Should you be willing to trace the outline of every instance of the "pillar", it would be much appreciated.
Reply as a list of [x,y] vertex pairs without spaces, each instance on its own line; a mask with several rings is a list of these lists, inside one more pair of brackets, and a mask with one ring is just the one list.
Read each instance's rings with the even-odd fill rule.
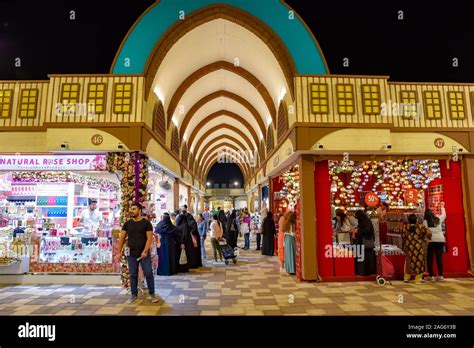
[[192,210],[192,196],[191,187],[189,186],[187,186],[187,203],[189,211],[191,208]]
[[300,200],[300,223],[301,229],[300,233],[301,265],[301,280],[309,281],[314,280],[318,280],[318,272],[316,250],[317,250],[316,239],[316,209],[315,202],[314,161],[312,155],[302,155],[299,160],[300,182],[300,189],[301,193]]
[[470,273],[474,275],[474,254],[473,256],[474,248],[474,157],[465,157],[462,161],[462,172],[463,194],[464,207],[466,226],[466,237],[469,257],[470,265]]
[[180,209],[179,208],[179,179],[176,179],[174,182],[173,188],[174,200],[174,210]]

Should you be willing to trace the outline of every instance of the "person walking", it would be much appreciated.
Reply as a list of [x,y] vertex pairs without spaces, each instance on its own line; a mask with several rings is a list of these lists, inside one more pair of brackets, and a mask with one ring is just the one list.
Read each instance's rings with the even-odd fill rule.
[[198,219],[198,230],[200,238],[201,246],[201,256],[202,260],[206,260],[205,241],[207,237],[207,222],[204,217],[203,214],[199,214]]
[[226,230],[228,231],[228,238],[227,242],[234,250],[237,246],[238,236],[238,229],[236,211],[234,208],[227,222]]
[[426,283],[423,277],[425,266],[425,258],[423,245],[426,241],[431,239],[431,233],[423,224],[419,224],[417,216],[414,214],[408,215],[408,224],[404,226],[402,234],[402,240],[403,250],[406,256],[406,264],[404,278],[404,282],[409,282],[412,275],[415,275],[415,284],[424,284]]
[[354,243],[360,247],[356,250],[363,250],[363,255],[356,255],[355,266],[355,271],[356,275],[368,276],[376,273],[376,257],[374,247],[375,249],[375,230],[372,221],[364,211],[358,210],[355,215],[358,221],[358,225],[357,230],[354,234]]
[[146,279],[150,299],[154,303],[161,301],[155,294],[155,287],[151,261],[150,248],[152,247],[153,235],[153,228],[150,222],[141,216],[142,210],[142,204],[136,203],[131,206],[130,213],[131,219],[124,223],[120,236],[119,245],[120,252],[125,245],[125,239],[127,239],[127,244],[126,253],[130,275],[131,291],[131,298],[127,303],[134,303],[138,301],[138,280],[139,266],[140,264]]
[[210,229],[211,239],[211,244],[213,249],[214,255],[214,259],[216,263],[218,262],[217,258],[217,254],[219,254],[220,259],[221,263],[223,261],[223,257],[221,249],[219,243],[220,240],[222,240],[223,232],[223,228],[221,222],[220,222],[217,214],[216,213],[213,217],[213,221],[212,221]]
[[263,221],[262,226],[263,241],[262,250],[262,255],[270,256],[274,256],[274,244],[275,238],[274,238],[277,234],[275,223],[273,219],[273,212],[267,212],[267,214]]
[[442,225],[446,218],[445,202],[441,202],[441,215],[437,216],[432,210],[428,209],[425,212],[423,225],[428,228],[432,235],[431,239],[428,244],[427,257],[427,263],[430,281],[435,281],[433,264],[435,258],[438,274],[437,281],[444,281],[443,272],[443,252],[446,241],[445,235],[442,229]]
[[244,250],[249,250],[250,248],[250,223],[251,223],[250,219],[245,211],[242,214],[241,222],[240,227],[240,232],[243,236],[244,238]]
[[177,261],[178,257],[177,253],[180,239],[180,231],[174,226],[168,213],[164,213],[162,219],[155,228],[155,233],[160,236],[160,246],[158,249],[158,267],[157,274],[161,276],[170,276],[178,273],[178,265]]
[[296,237],[295,239],[296,231],[296,215],[294,212],[290,212],[290,213],[284,227],[284,233],[285,237],[284,244],[284,262],[286,274],[287,273],[292,275],[296,273]]

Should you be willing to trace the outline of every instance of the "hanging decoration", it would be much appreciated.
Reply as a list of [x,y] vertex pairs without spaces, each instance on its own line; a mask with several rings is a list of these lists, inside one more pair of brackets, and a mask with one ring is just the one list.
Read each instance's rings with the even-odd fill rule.
[[120,186],[108,180],[95,178],[88,176],[71,172],[59,171],[61,172],[13,172],[11,175],[13,182],[20,182],[27,183],[33,182],[60,183],[64,183],[73,182],[79,184],[86,185],[90,187],[99,188],[103,188],[112,191],[118,191]]
[[438,160],[388,160],[386,161],[372,161],[358,162],[350,161],[344,162],[330,161],[329,166],[331,182],[331,191],[334,196],[334,204],[345,206],[360,206],[361,198],[369,192],[377,193],[381,201],[393,206],[402,206],[406,203],[411,206],[422,202],[424,196],[421,194],[417,195],[417,201],[406,202],[404,192],[413,189],[420,193],[428,188],[429,185],[432,181],[441,177]]
[[281,197],[282,201],[280,204],[285,208],[289,207],[290,209],[294,209],[300,198],[300,186],[299,181],[300,177],[298,165],[285,172],[282,176],[283,186],[280,192]]

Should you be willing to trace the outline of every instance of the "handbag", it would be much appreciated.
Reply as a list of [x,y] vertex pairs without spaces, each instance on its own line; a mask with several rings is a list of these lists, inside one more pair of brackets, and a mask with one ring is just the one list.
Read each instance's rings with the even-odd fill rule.
[[179,263],[180,265],[184,265],[188,263],[186,254],[185,249],[182,249],[181,251],[180,260],[179,258]]
[[363,241],[364,249],[374,249],[375,247],[375,243],[374,239],[369,239],[363,238]]

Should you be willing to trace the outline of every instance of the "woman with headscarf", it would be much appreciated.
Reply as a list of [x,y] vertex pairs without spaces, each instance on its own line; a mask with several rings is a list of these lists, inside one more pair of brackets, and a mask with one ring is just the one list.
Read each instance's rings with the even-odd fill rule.
[[375,231],[372,222],[365,212],[361,210],[358,210],[355,215],[358,221],[358,227],[354,237],[355,241],[355,244],[360,246],[355,250],[362,250],[363,255],[355,255],[355,272],[357,275],[366,276],[376,274],[376,257],[374,247],[375,249]]
[[408,224],[404,226],[402,234],[402,242],[403,250],[406,256],[406,261],[404,279],[405,282],[409,282],[412,275],[415,275],[415,284],[426,284],[425,280],[423,279],[423,275],[425,268],[425,261],[424,244],[431,239],[431,233],[423,224],[419,224],[417,216],[414,214],[408,215]]
[[263,236],[262,255],[273,256],[274,254],[274,238],[277,233],[274,220],[273,219],[273,212],[267,212],[267,214],[263,221],[262,226],[263,224],[262,232]]
[[229,217],[227,221],[226,229],[225,229],[227,233],[227,239],[226,237],[227,242],[231,247],[235,249],[237,247],[238,235],[239,231],[238,227],[237,222],[236,210],[234,209]]
[[[190,267],[193,263],[194,253],[194,247],[191,234],[188,225],[186,215],[180,213],[176,220],[176,225],[180,232],[180,238],[179,251],[177,256],[178,264],[178,273],[185,273],[189,272]],[[179,263],[180,256],[182,252],[181,250],[185,250],[186,258],[188,263],[182,264]]]
[[284,230],[283,228],[285,238],[284,241],[284,261],[285,269],[286,273],[291,274],[296,274],[296,237],[295,239],[296,231],[296,214],[293,212],[288,212],[290,213],[285,223]]
[[155,228],[155,233],[160,235],[160,246],[158,249],[158,267],[157,274],[161,276],[169,276],[178,273],[178,256],[177,251],[179,246],[180,236],[180,232],[173,224],[168,213],[164,213],[162,220]]

